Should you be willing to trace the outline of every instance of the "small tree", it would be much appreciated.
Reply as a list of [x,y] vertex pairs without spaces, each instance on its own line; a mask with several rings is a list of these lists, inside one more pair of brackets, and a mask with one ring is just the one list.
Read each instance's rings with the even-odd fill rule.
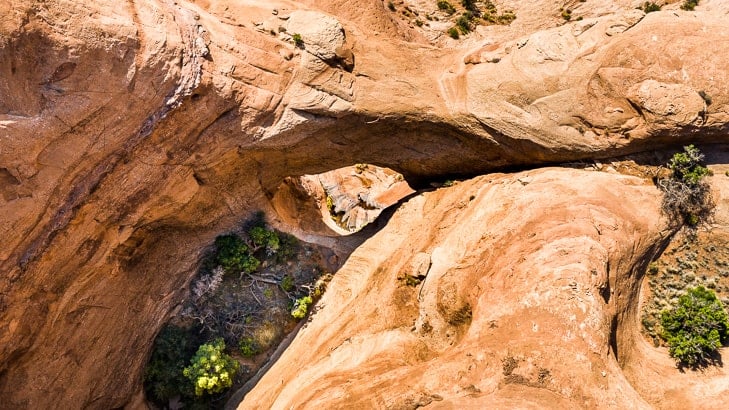
[[280,241],[277,233],[260,226],[255,226],[248,232],[254,248],[254,252],[260,249],[264,248],[267,255],[273,255],[280,249]]
[[700,184],[704,176],[709,175],[709,170],[705,167],[701,165],[705,157],[694,145],[684,146],[684,152],[680,152],[673,155],[668,165],[673,173],[674,178],[679,180],[686,184],[694,186]]
[[260,261],[253,256],[250,250],[243,240],[239,236],[232,234],[217,237],[215,243],[217,250],[216,258],[217,264],[223,268],[228,273],[250,273],[256,270],[260,266]]
[[672,177],[658,180],[658,186],[664,193],[662,206],[663,210],[672,220],[694,226],[709,219],[713,212],[714,205],[709,184],[705,181],[704,177],[710,175],[710,171],[701,164],[705,156],[693,145],[684,147],[684,152],[675,153],[667,165],[672,172]]
[[662,336],[668,343],[670,355],[678,360],[679,365],[698,366],[711,362],[718,348],[729,340],[729,319],[723,305],[717,298],[714,292],[700,286],[689,290],[679,298],[678,305],[671,310],[663,311],[661,315]]
[[215,341],[201,345],[195,355],[191,360],[190,365],[183,370],[183,375],[193,382],[196,396],[201,396],[207,393],[210,394],[219,393],[231,387],[233,383],[233,379],[238,371],[239,363],[231,357],[223,352],[225,348],[225,344],[223,339],[216,339]]

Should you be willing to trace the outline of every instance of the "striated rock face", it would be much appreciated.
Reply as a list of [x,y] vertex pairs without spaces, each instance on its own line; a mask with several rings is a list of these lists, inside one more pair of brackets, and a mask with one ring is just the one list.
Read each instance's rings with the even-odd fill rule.
[[[519,17],[514,27],[484,28],[462,43],[429,39],[421,29],[411,27],[381,1],[234,2],[226,0],[42,1],[0,2],[0,194],[0,394],[5,408],[113,408],[142,405],[140,378],[150,343],[165,318],[181,302],[202,251],[217,236],[261,208],[281,225],[317,240],[317,227],[296,226],[296,218],[277,220],[271,199],[285,178],[316,174],[363,162],[393,169],[414,185],[445,175],[472,175],[511,166],[532,167],[554,162],[612,156],[686,142],[718,142],[726,136],[728,35],[720,4],[705,12],[659,12],[644,16],[621,2],[598,8],[606,15],[555,27],[560,19],[542,18],[547,2],[512,2]],[[527,323],[489,311],[499,299],[477,302],[484,289],[506,283],[503,271],[473,270],[464,277],[441,283],[446,254],[439,254],[423,235],[417,251],[431,255],[422,316],[406,287],[399,327],[365,348],[417,345],[416,368],[455,339],[482,344],[490,331],[512,336]],[[621,234],[608,234],[616,247],[589,257],[611,260],[607,284],[631,271],[656,240],[657,228],[640,217],[656,210],[642,203],[638,208],[601,210]],[[588,360],[616,375],[617,365],[607,358],[605,325],[587,319],[632,317],[630,302],[601,302],[593,293],[583,313],[588,335],[573,349],[589,359],[578,359],[583,377]],[[514,249],[513,272],[551,274],[536,256],[519,253],[511,236],[499,236],[498,246]],[[613,177],[598,183],[621,188],[614,194],[624,203],[633,203],[619,191],[633,192],[650,204],[658,201],[652,188]],[[487,208],[520,203],[519,191],[494,191],[495,200],[473,199]],[[604,191],[589,191],[564,216],[601,206]],[[444,216],[444,230],[432,239],[442,241],[447,231],[474,242],[470,228]],[[277,386],[281,399],[254,393],[254,403],[295,402],[287,386]],[[556,229],[548,240],[561,236],[582,255],[588,251],[571,236],[579,231]],[[501,359],[495,351],[481,364],[498,373]],[[498,235],[515,230],[524,221],[505,218]],[[574,323],[547,319],[557,329],[575,335]],[[561,175],[544,184],[544,192],[560,192]],[[498,318],[496,330],[464,323]],[[489,260],[486,245],[478,245],[468,255]],[[541,361],[520,350],[520,366]],[[492,388],[473,379],[471,383],[487,398]],[[565,379],[556,384],[577,393],[577,382]],[[379,258],[396,251],[394,242],[386,252],[367,246]],[[367,289],[379,287],[364,276],[355,283]],[[402,328],[404,319],[416,321],[416,334]],[[421,275],[426,258],[407,268]],[[532,381],[530,366],[513,372]],[[294,47],[292,34],[301,34],[304,48]],[[588,399],[600,383],[580,389]],[[475,196],[494,190],[481,179],[481,186]],[[574,405],[576,393],[556,392]],[[360,363],[385,372],[377,360]],[[567,357],[545,348],[543,357]],[[436,394],[454,400],[455,390]],[[354,322],[350,325],[364,329],[374,324]],[[497,280],[478,282],[486,272]],[[396,252],[402,267],[409,256]],[[569,266],[560,256],[554,267]],[[366,349],[352,357],[369,357]],[[428,385],[422,391],[442,391]]]

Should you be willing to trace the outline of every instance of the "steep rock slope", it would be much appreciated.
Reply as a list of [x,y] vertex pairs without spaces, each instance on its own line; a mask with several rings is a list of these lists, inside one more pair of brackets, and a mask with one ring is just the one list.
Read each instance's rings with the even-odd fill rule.
[[[361,6],[372,13],[355,13],[357,2],[264,2],[140,0],[129,1],[21,0],[0,3],[0,172],[0,390],[5,408],[114,408],[126,405],[138,390],[149,344],[166,317],[180,303],[200,255],[215,235],[231,228],[256,209],[270,210],[269,199],[285,177],[319,173],[358,163],[375,163],[402,173],[408,181],[421,182],[438,175],[483,172],[506,166],[533,166],[548,162],[607,156],[691,140],[718,141],[725,135],[727,94],[723,84],[728,69],[717,57],[727,54],[727,31],[717,13],[660,13],[646,17],[631,13],[631,26],[605,35],[611,14],[588,29],[574,23],[536,33],[505,28],[441,48],[432,46],[416,29],[399,24],[381,2],[362,0]],[[304,50],[294,47],[284,27],[308,22],[299,9],[320,7],[335,15],[315,14],[328,36],[308,26]],[[522,110],[502,109],[511,97],[509,78],[546,87],[517,104]],[[503,44],[516,43],[498,63],[481,62],[488,35]],[[622,50],[631,50],[640,62],[654,59],[646,50],[664,50],[671,63],[634,67],[635,59],[613,61]],[[564,37],[566,57],[529,48],[552,36]],[[594,120],[619,101],[620,119],[606,124]],[[692,115],[700,105],[693,91],[705,91],[713,98],[698,117]],[[591,125],[582,133],[564,119],[586,116]],[[616,76],[588,77],[600,87],[586,87],[584,75],[604,71]],[[594,56],[588,42],[575,44],[576,29],[596,43]],[[698,32],[711,49],[691,47]],[[617,136],[632,123],[638,138]],[[518,12],[533,21],[530,9],[523,5]],[[677,110],[665,102],[676,100],[687,109]],[[519,45],[526,34],[531,36],[522,53]],[[542,61],[529,60],[534,53],[547,55]],[[679,55],[672,52],[674,44],[684,44]],[[571,101],[589,101],[591,105],[573,105]],[[568,72],[573,77],[554,83]]]
[[[666,353],[648,352],[638,333],[636,311],[641,279],[646,265],[668,238],[659,209],[660,195],[647,179],[593,171],[546,169],[511,175],[484,176],[413,198],[399,208],[386,227],[358,248],[334,278],[311,319],[273,367],[243,401],[238,408],[315,408],[319,407],[410,408],[427,405],[437,408],[648,408],[662,402],[659,385],[645,390],[634,371],[627,380],[620,365],[638,366]],[[722,386],[728,376],[690,375],[678,379],[665,356],[660,378],[678,383],[709,383],[716,385],[681,397],[682,406],[697,400],[720,408],[727,405]],[[401,279],[404,275],[426,274],[422,283],[412,287]]]

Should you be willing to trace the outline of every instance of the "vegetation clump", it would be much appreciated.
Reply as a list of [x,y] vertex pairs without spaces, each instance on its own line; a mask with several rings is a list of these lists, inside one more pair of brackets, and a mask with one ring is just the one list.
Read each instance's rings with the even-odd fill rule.
[[729,341],[729,319],[723,305],[712,291],[700,286],[690,289],[678,299],[678,305],[669,310],[663,311],[661,315],[662,336],[668,343],[670,355],[678,360],[679,366],[689,366],[693,367],[705,365],[713,362],[718,348]]
[[291,312],[291,316],[296,319],[301,319],[305,317],[308,311],[309,306],[313,303],[313,299],[309,296],[304,296],[304,297],[297,299]]
[[653,2],[650,2],[646,1],[641,8],[646,14],[652,12],[660,11],[661,10],[661,6]]
[[245,337],[240,339],[239,344],[239,349],[241,353],[244,357],[251,357],[256,355],[260,353],[260,347],[253,337]]
[[183,371],[199,345],[199,341],[195,339],[196,332],[191,332],[176,326],[169,325],[164,327],[156,339],[152,350],[152,354],[145,370],[144,379],[145,391],[149,399],[162,406],[166,406],[170,400],[176,397],[192,397],[194,390],[189,382],[183,374]]
[[437,0],[437,5],[438,9],[445,12],[449,15],[453,15],[456,11],[455,7],[450,3],[446,0]]
[[[312,289],[320,292],[318,285],[322,270],[321,265],[327,259],[317,246],[299,243],[295,237],[267,227],[264,214],[260,213],[242,225],[242,230],[217,237],[210,252],[204,257],[197,276],[190,284],[190,293],[181,310],[157,336],[145,373],[144,385],[146,396],[160,408],[221,408],[225,392],[234,384],[245,382],[245,376],[236,377],[239,367],[236,358],[250,358],[242,362],[247,368],[261,366],[265,351],[276,345],[286,332],[293,328],[298,318],[292,317],[290,309],[299,297],[304,300],[296,306],[305,315],[314,300],[308,296]],[[320,293],[312,293],[316,298]]]
[[675,153],[667,165],[673,175],[669,178],[663,178],[658,181],[658,186],[664,193],[662,205],[662,209],[674,221],[686,224],[690,227],[695,227],[700,223],[708,221],[713,212],[714,205],[709,184],[704,180],[705,176],[710,175],[709,169],[701,165],[704,155],[692,145],[684,147],[684,152]]
[[470,12],[464,12],[456,21],[456,25],[459,30],[462,34],[467,34],[471,31],[472,27],[471,26],[471,22],[473,18],[473,14]]
[[239,363],[230,356],[224,353],[225,345],[223,339],[216,339],[215,341],[201,345],[198,349],[196,354],[191,360],[190,365],[183,370],[183,375],[193,383],[196,396],[219,393],[232,386],[234,378],[239,368]]
[[288,292],[289,292],[295,289],[295,284],[294,280],[291,276],[285,275],[282,280],[280,284],[283,291]]
[[570,21],[572,17],[572,13],[571,9],[566,9],[562,8],[560,9],[561,17],[566,21]]
[[230,234],[217,237],[215,241],[216,251],[215,258],[218,266],[222,267],[226,273],[252,273],[259,267],[260,261],[254,256],[249,248],[242,238],[235,234]]
[[679,7],[683,10],[688,11],[693,11],[698,4],[700,0],[685,0],[683,4]]
[[304,42],[302,37],[301,34],[297,33],[294,33],[292,36],[292,40],[294,41],[294,45],[298,48],[303,48],[304,46]]
[[461,5],[467,10],[473,12],[478,12],[478,9],[476,5],[476,1],[472,0],[461,0]]
[[262,226],[254,226],[249,232],[249,236],[253,245],[253,252],[263,249],[267,255],[268,256],[274,255],[280,248],[280,239],[276,232],[269,230]]
[[[466,35],[472,31],[480,24],[500,24],[507,25],[516,19],[516,15],[510,10],[499,13],[495,4],[488,0],[479,2],[472,0],[461,0],[461,5],[465,11],[455,20],[455,25],[448,29],[447,33],[451,38],[456,39],[460,38],[460,35]],[[441,0],[436,3],[440,10],[444,11],[449,15],[455,14],[456,9],[452,4],[445,0]]]

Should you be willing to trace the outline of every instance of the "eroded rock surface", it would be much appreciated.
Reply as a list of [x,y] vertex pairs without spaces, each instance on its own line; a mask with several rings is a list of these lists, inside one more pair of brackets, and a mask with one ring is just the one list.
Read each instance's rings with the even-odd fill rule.
[[[441,175],[478,174],[508,166],[535,167],[545,163],[603,157],[688,142],[717,142],[726,138],[728,34],[719,1],[695,12],[670,11],[641,15],[627,2],[581,2],[577,10],[597,10],[583,21],[564,24],[557,12],[544,18],[549,2],[503,2],[518,13],[515,25],[483,28],[461,43],[431,36],[388,10],[385,2],[324,0],[258,2],[142,0],[129,1],[21,0],[0,3],[0,273],[0,393],[5,408],[110,408],[143,406],[140,388],[142,371],[153,336],[182,299],[205,245],[259,208],[276,218],[270,200],[285,177],[317,174],[358,163],[373,163],[402,173],[406,180],[422,182]],[[488,330],[445,325],[444,317],[465,318],[464,302],[477,309],[475,296],[461,292],[465,283],[486,287],[471,274],[442,283],[443,291],[428,290],[419,332],[431,316],[434,338],[415,344],[422,357],[436,357],[449,338],[478,343]],[[615,224],[625,237],[613,237],[619,251],[607,251],[612,273],[627,275],[640,252],[656,239],[655,229],[636,217],[653,208],[618,211]],[[361,358],[388,346],[410,346],[417,337],[400,328],[363,344]],[[590,324],[575,352],[607,352],[604,324]],[[430,249],[432,267],[425,283],[440,275],[455,248]],[[497,328],[513,337],[518,320],[504,317]],[[258,396],[257,402],[292,401],[288,383],[278,398]],[[499,393],[515,403],[535,397],[506,389]],[[651,189],[624,186],[619,187],[655,202]],[[612,375],[619,368],[604,355],[594,361]],[[577,394],[561,390],[543,394],[576,403]],[[381,362],[352,362],[388,376]],[[632,304],[614,305],[618,316],[631,317]],[[598,298],[584,302],[596,309],[594,319],[606,312]],[[300,30],[305,48],[294,47],[292,30]],[[480,362],[498,373],[500,356]],[[572,324],[555,321],[555,329],[577,332]],[[487,396],[492,388],[473,379],[473,386]],[[412,397],[413,403],[437,402],[437,396]],[[507,204],[526,200],[506,196],[495,198]],[[494,314],[471,311],[474,322]],[[512,246],[513,236],[503,236],[498,246]],[[583,387],[588,397],[600,383]],[[557,385],[572,388],[576,382],[560,380]],[[377,284],[358,281],[356,286],[373,288]],[[611,283],[598,270],[598,283]],[[564,230],[566,244],[576,231]],[[515,270],[527,272],[530,259]],[[453,400],[455,392],[435,393]],[[310,19],[327,23],[309,27]],[[447,354],[439,359],[447,371]],[[515,231],[504,222],[501,230]]]
[[[627,382],[618,362],[636,344],[634,313],[637,297],[636,277],[663,240],[659,193],[648,180],[600,172],[549,169],[521,174],[481,177],[411,199],[398,209],[387,226],[357,249],[330,284],[314,316],[274,366],[238,408],[411,407],[424,400],[437,408],[470,408],[528,406],[543,408],[587,407],[648,408],[648,404]],[[400,272],[415,265],[427,271],[422,283],[414,286],[398,279]],[[429,263],[423,263],[423,255],[429,255]]]

